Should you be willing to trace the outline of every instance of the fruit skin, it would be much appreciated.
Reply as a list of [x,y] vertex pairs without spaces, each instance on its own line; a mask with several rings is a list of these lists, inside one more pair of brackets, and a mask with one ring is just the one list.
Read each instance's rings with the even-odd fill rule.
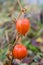
[[16,28],[18,32],[24,35],[29,31],[30,27],[30,21],[26,18],[21,18],[23,19],[18,19],[16,24]]
[[26,47],[21,44],[18,44],[14,47],[13,52],[13,57],[19,59],[21,59],[27,56],[27,51]]

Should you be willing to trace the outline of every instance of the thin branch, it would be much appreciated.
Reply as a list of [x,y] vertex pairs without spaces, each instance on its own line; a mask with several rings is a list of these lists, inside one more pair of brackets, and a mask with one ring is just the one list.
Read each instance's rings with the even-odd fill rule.
[[14,18],[13,17],[12,22],[16,23],[16,18]]
[[21,11],[18,16],[18,20],[19,19],[22,13]]
[[21,10],[22,10],[22,6],[20,2],[20,0],[17,0]]
[[13,47],[18,43],[20,43],[21,39],[21,37],[19,33],[17,33],[15,43],[14,41]]
[[25,13],[27,9],[22,7],[21,2],[20,4],[20,0],[17,0],[20,7],[21,11],[18,16],[18,20],[22,13],[23,15]]
[[6,32],[5,30],[5,34],[8,45],[9,43],[9,39],[7,30]]

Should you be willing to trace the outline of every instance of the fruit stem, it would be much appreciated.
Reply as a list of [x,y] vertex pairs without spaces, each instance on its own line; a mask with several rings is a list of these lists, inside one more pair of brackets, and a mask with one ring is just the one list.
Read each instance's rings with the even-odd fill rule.
[[17,0],[21,10],[22,10],[22,6],[19,0]]

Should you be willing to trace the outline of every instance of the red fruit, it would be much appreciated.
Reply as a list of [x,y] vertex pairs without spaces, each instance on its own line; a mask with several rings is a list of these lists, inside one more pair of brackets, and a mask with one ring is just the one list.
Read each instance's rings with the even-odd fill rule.
[[13,57],[20,59],[25,58],[23,57],[27,56],[27,51],[26,47],[21,44],[18,44],[14,47],[13,52]]
[[16,27],[17,31],[22,34],[24,35],[29,31],[30,27],[30,21],[26,18],[21,19],[17,20]]

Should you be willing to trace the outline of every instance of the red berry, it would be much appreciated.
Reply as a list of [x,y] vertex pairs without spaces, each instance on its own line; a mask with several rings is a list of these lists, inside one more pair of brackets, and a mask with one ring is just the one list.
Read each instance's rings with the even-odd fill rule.
[[24,35],[29,31],[30,27],[30,21],[26,18],[22,18],[24,19],[18,19],[16,24],[16,28],[18,32]]
[[14,47],[13,52],[13,57],[18,58],[16,59],[21,59],[25,57],[26,55],[27,57],[27,51],[26,47],[21,44],[18,44]]

